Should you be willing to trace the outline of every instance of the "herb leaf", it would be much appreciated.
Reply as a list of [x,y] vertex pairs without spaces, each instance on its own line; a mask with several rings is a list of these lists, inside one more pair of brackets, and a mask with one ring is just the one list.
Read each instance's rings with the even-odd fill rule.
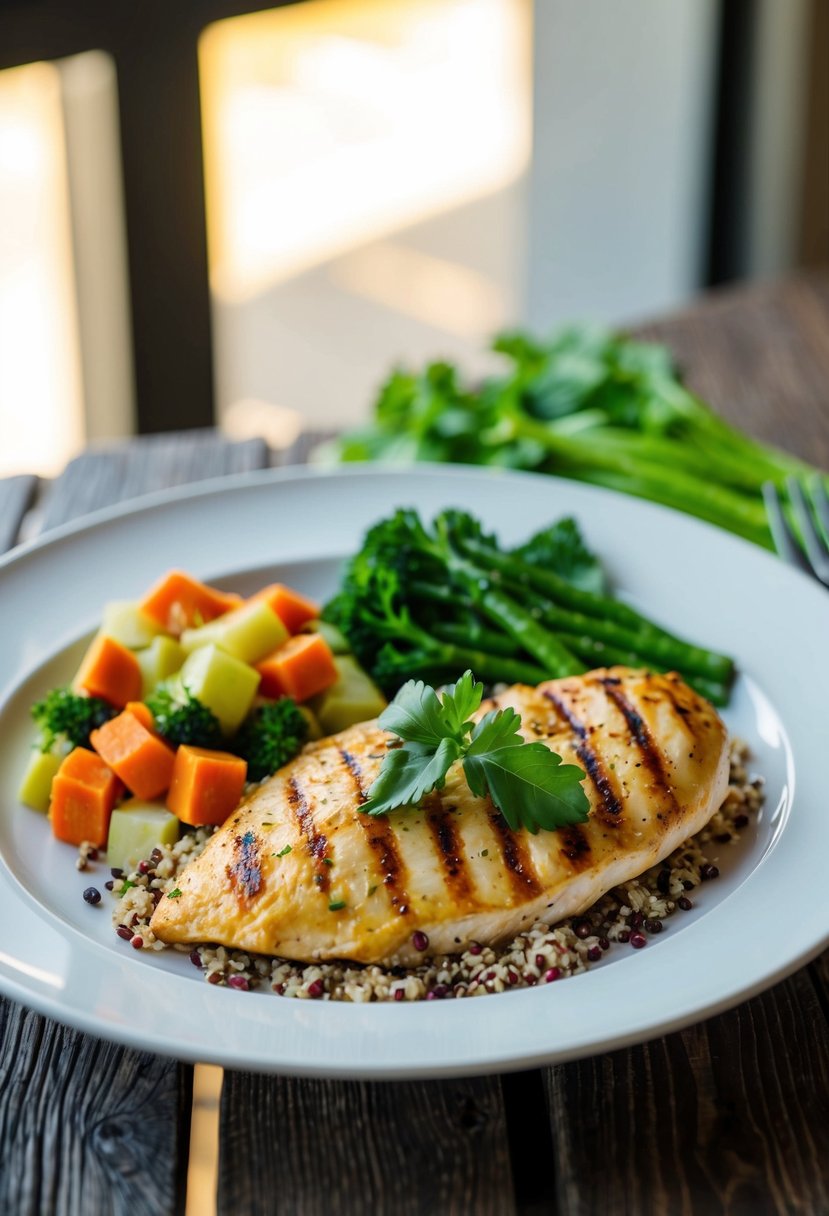
[[441,703],[434,689],[421,681],[412,680],[404,684],[394,699],[380,715],[378,721],[379,725],[407,741],[430,747],[437,747],[446,733],[446,726]]
[[[520,716],[511,708],[490,711],[475,725],[467,752],[467,756],[476,756],[500,748],[523,745],[524,741],[519,729],[521,722]],[[477,792],[473,787],[473,794]]]
[[443,786],[448,769],[461,756],[461,746],[454,738],[442,738],[436,748],[428,748],[425,744],[407,743],[387,754],[383,762],[380,773],[369,791],[370,799],[360,808],[366,813],[374,816],[383,814],[403,806],[416,806],[426,794]]
[[417,805],[427,793],[443,787],[450,766],[460,759],[469,789],[477,798],[489,796],[513,830],[523,827],[535,834],[540,828],[551,830],[588,819],[589,801],[581,785],[585,775],[579,766],[562,764],[561,757],[540,741],[526,743],[520,733],[521,717],[511,708],[489,711],[475,726],[467,717],[480,706],[483,689],[468,670],[456,684],[446,689],[441,697],[419,681],[409,681],[381,717],[379,723],[408,740],[387,754],[362,810],[374,816]]
[[464,761],[464,770],[470,789],[482,796],[488,793],[510,827],[515,830],[522,826],[534,834],[541,828],[551,830],[586,820],[589,802],[581,784],[585,774],[578,766],[562,764],[561,758],[543,743],[536,741],[518,746],[510,745],[473,755],[468,754]]
[[474,680],[471,671],[466,671],[456,683],[447,687],[443,695],[442,708],[443,719],[452,732],[464,735],[473,724],[468,719],[480,706],[483,694],[483,684]]

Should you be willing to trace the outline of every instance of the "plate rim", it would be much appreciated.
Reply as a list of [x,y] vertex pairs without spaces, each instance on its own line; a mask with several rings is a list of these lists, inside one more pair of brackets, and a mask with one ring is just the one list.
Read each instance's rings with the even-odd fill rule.
[[[487,1054],[454,1067],[445,1064],[412,1066],[411,1062],[379,1069],[343,1060],[341,1067],[329,1061],[322,1072],[316,1063],[259,1060],[255,1062],[181,1041],[165,1043],[153,1035],[127,1025],[103,1025],[97,1015],[73,1010],[70,1016],[58,1000],[15,981],[0,969],[0,992],[59,1021],[95,1035],[113,1038],[135,1048],[195,1061],[207,1061],[288,1075],[369,1078],[433,1077],[516,1070],[579,1057],[601,1050],[613,1050],[672,1032],[729,1009],[798,970],[829,944],[829,925],[826,930],[764,975],[710,1003],[613,1036],[611,1043],[576,1045],[563,1050],[552,1047],[547,1053]],[[813,584],[803,572],[781,567],[774,555],[711,525],[657,504],[647,503],[613,491],[538,474],[463,466],[422,464],[396,467],[358,464],[328,469],[302,466],[262,470],[209,479],[154,492],[86,514],[12,550],[0,559],[0,583],[9,567],[16,567],[81,533],[89,535],[121,519],[147,516],[174,503],[231,494],[243,489],[287,482],[365,478],[380,479],[403,473],[439,478],[500,479],[529,479],[547,484],[554,479],[561,487],[579,485],[580,497],[605,496],[605,501],[622,500],[649,514],[656,512],[744,547],[789,579],[796,576],[803,588]],[[445,1010],[468,1007],[467,1001],[440,1003]],[[511,1001],[529,996],[529,991],[501,995]],[[239,994],[226,990],[224,999],[241,1000]],[[337,556],[316,550],[312,557]],[[47,918],[53,915],[41,907],[37,914]],[[578,977],[581,984],[600,972]],[[327,1002],[314,1005],[317,1010],[332,1005]],[[438,1013],[434,1003],[424,1007]],[[8,689],[0,691],[4,704]],[[552,504],[551,514],[560,508]]]

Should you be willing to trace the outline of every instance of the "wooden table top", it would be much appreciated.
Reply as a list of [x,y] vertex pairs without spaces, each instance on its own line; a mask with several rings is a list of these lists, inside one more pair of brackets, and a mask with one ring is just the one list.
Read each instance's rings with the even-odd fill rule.
[[[445,1081],[368,1083],[295,1080],[225,1072],[220,1101],[217,1211],[225,1216],[259,1213],[491,1213],[495,1216],[737,1213],[829,1213],[829,952],[768,992],[719,1017],[643,1045],[529,1073]],[[94,1040],[0,998],[0,1213],[168,1215],[185,1208],[194,1068]],[[724,415],[750,432],[829,468],[829,275],[710,296],[686,313],[640,330],[669,343],[685,368],[688,381]],[[259,441],[231,444],[212,432],[157,436],[84,453],[46,487],[29,476],[0,481],[0,552],[16,544],[27,508],[38,497],[34,524],[43,529],[148,491],[210,476],[305,460],[309,439],[275,459]]]

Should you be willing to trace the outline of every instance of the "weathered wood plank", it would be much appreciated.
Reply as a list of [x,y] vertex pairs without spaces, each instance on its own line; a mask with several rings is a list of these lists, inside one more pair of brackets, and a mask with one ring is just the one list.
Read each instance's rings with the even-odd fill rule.
[[268,467],[267,446],[260,439],[231,444],[214,431],[195,431],[172,435],[151,435],[124,443],[89,449],[72,461],[46,492],[44,501],[43,530],[71,520],[104,506],[126,501],[142,494],[220,476]]
[[[0,1211],[30,1216],[85,1216],[90,1213],[166,1216],[183,1210],[191,1102],[192,1069],[172,1061],[124,1049],[71,1031],[7,1001],[0,1000]],[[149,438],[83,454],[50,486],[42,526],[49,527],[147,491],[267,465],[267,449],[260,441],[232,445],[213,433]]]
[[640,335],[669,343],[686,375],[687,383],[725,417],[759,439],[776,444],[829,470],[829,276],[825,272],[779,283],[718,292],[704,298],[694,309],[637,330]]
[[277,1212],[292,1216],[325,1216],[370,1213],[374,1216],[421,1216],[425,1213],[462,1213],[509,1216],[515,1209],[501,1093],[497,1077],[446,1082],[364,1083],[271,1078],[242,1073],[226,1073],[222,1101],[219,1200],[219,1216],[258,1216]]
[[0,555],[17,543],[20,524],[34,497],[37,487],[37,478],[32,475],[21,475],[0,480]]
[[65,1028],[19,1006],[0,1000],[0,1211],[21,1216],[83,1216],[87,1213],[111,1213],[115,1216],[171,1216],[182,1209],[183,1191],[182,1161],[186,1159],[189,1131],[191,1070],[156,1056],[128,1051]]
[[325,441],[334,437],[337,432],[332,430],[303,431],[293,443],[284,449],[271,451],[271,463],[273,467],[283,467],[293,465],[303,465],[307,464],[314,450]]
[[643,1046],[548,1070],[546,1084],[555,1145],[560,1208],[570,1216],[678,1213],[749,1213],[760,1216],[829,1211],[829,1047],[820,1008],[805,970],[790,981],[721,1017]]

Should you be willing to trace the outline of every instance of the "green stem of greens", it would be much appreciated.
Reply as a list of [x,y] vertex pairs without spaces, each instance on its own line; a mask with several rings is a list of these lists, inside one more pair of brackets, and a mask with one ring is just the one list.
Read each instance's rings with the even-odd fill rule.
[[444,644],[435,643],[427,648],[416,648],[398,651],[392,646],[382,649],[378,658],[378,674],[384,687],[399,683],[400,678],[416,676],[431,679],[438,683],[455,676],[458,671],[474,663],[475,669],[488,684],[507,683],[525,683],[536,685],[548,677],[547,671],[542,667],[515,656],[515,647],[512,645],[511,656],[476,649],[472,646],[462,646],[448,642]]

